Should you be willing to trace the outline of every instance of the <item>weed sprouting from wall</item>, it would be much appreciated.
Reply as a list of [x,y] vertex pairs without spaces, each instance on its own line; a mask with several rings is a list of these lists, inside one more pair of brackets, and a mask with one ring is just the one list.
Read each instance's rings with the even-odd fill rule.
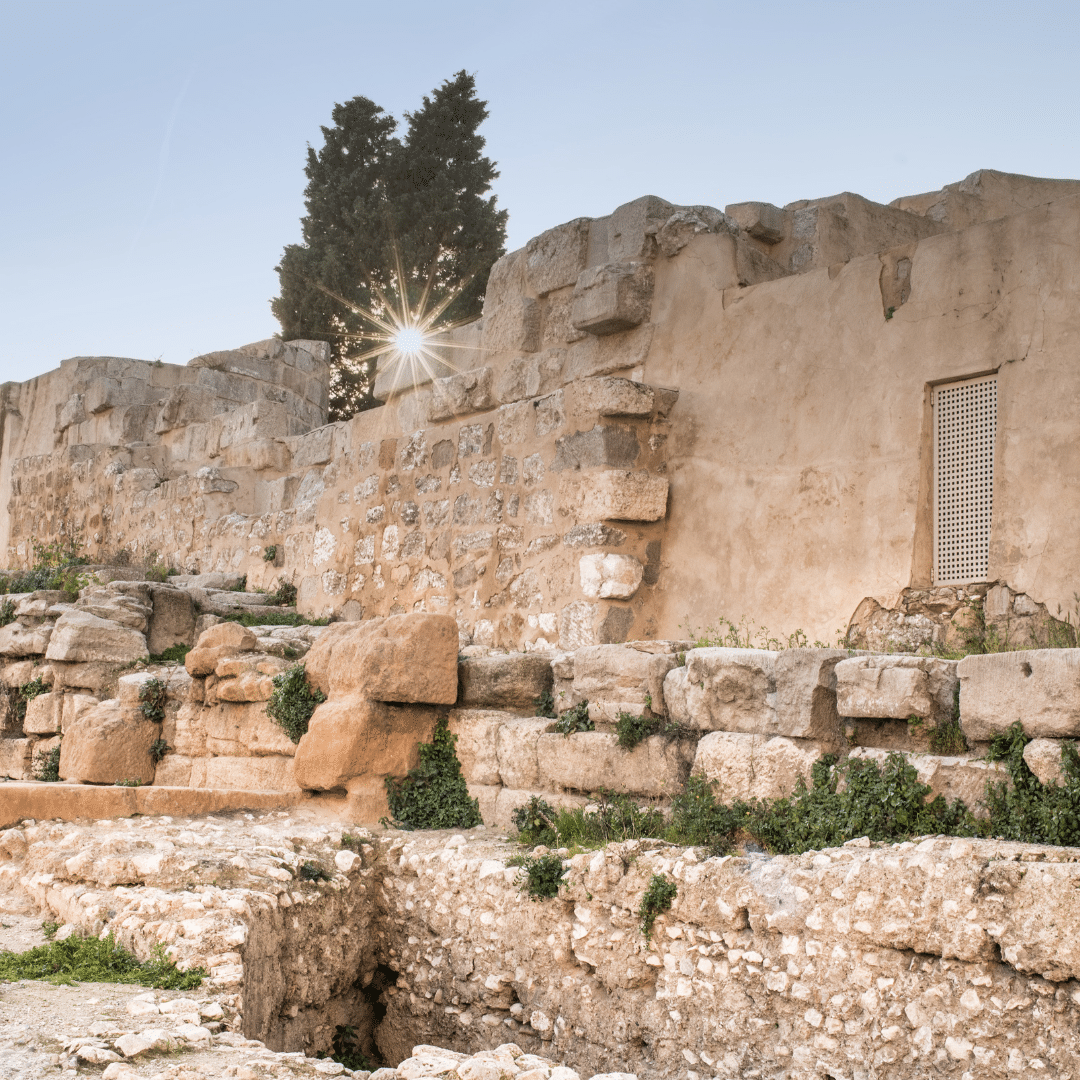
[[545,845],[550,847],[587,850],[602,847],[612,842],[663,836],[665,828],[664,814],[657,807],[637,805],[629,796],[600,792],[587,807],[556,809],[536,795],[512,813],[511,820],[518,832],[517,840],[530,846]]
[[403,778],[385,777],[385,785],[391,814],[390,821],[396,827],[408,829],[469,828],[482,824],[478,800],[469,797],[467,787],[455,749],[457,736],[449,732],[447,717],[438,719],[432,742],[419,746],[420,764]]
[[640,929],[647,942],[651,940],[655,919],[661,914],[670,909],[677,894],[677,885],[669,880],[662,874],[653,874],[639,906],[638,915],[641,920]]
[[273,691],[266,707],[266,714],[282,727],[293,743],[298,743],[307,730],[310,719],[315,710],[326,698],[322,692],[308,683],[304,663],[297,663],[273,678]]
[[152,677],[141,684],[139,692],[139,708],[144,718],[152,722],[160,722],[164,720],[167,695],[167,683],[156,677]]
[[588,709],[588,701],[584,700],[562,714],[547,730],[553,733],[557,733],[567,736],[581,732],[587,732],[595,730],[595,723],[589,718]]
[[565,872],[562,857],[557,854],[549,853],[537,856],[523,855],[510,860],[510,865],[521,867],[516,883],[535,901],[556,897],[563,882]]
[[549,689],[542,692],[539,697],[535,699],[534,703],[535,711],[534,715],[538,717],[556,719],[558,715],[556,709],[552,690]]
[[60,781],[59,766],[62,747],[58,744],[47,751],[41,752],[35,755],[33,765],[33,776],[36,781],[53,783]]

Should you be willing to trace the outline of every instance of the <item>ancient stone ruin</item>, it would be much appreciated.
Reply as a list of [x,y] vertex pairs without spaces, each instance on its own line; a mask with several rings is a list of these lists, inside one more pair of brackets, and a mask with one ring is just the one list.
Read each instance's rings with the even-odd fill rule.
[[[521,886],[514,812],[537,801],[591,812],[601,791],[668,811],[692,775],[712,781],[724,802],[789,796],[823,758],[882,763],[899,752],[936,795],[983,813],[987,784],[1013,782],[987,748],[1018,721],[1029,739],[1022,758],[1043,785],[1063,782],[1063,748],[1080,734],[1080,651],[1075,644],[1079,505],[1072,490],[1080,184],[981,172],[941,191],[880,205],[850,194],[795,204],[676,207],[652,196],[548,231],[495,264],[480,321],[442,336],[437,365],[385,361],[376,388],[382,407],[327,425],[327,350],[321,342],[271,340],[173,365],[114,358],[76,358],[40,378],[2,388],[0,535],[10,571],[80,548],[84,558],[41,588],[0,596],[0,908],[28,943],[44,918],[73,933],[114,936],[141,958],[162,944],[181,968],[208,971],[198,994],[113,993],[93,1024],[64,1016],[48,1067],[99,1068],[107,1078],[343,1074],[344,1064],[319,1059],[345,1027],[390,1077],[585,1078],[1064,1076],[1080,1074],[1080,911],[1073,899],[1080,849],[939,835],[893,845],[857,836],[830,850],[775,856],[750,846],[728,855],[647,838],[558,852],[565,875],[557,897],[535,902]],[[413,769],[444,716],[482,826],[410,833],[377,824],[388,812],[386,780]],[[318,704],[305,730],[290,731],[266,712],[274,691],[299,662]],[[656,876],[675,887],[674,901],[644,933],[638,907]],[[10,1045],[17,1076],[39,1067],[26,1039]],[[628,716],[652,731],[629,749],[615,729]],[[153,1055],[172,1049],[183,1059],[163,1072]]]

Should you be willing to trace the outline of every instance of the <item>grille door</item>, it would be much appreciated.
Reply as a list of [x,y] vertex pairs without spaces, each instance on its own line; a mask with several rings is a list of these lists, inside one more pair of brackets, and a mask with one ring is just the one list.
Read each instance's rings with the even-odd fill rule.
[[934,436],[934,581],[938,584],[986,581],[992,514],[994,457],[997,421],[997,386],[996,375],[937,386],[933,392]]

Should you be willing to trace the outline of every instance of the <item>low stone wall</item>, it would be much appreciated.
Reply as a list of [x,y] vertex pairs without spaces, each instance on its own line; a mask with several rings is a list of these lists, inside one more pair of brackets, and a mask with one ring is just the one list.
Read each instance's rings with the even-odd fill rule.
[[[534,903],[518,887],[512,847],[486,834],[371,834],[318,824],[309,810],[184,821],[162,818],[87,826],[29,822],[0,834],[0,908],[38,912],[85,932],[112,931],[141,957],[160,941],[183,968],[201,964],[237,1026],[275,1049],[318,1051],[329,1044],[335,1024],[350,1024],[392,1064],[409,1057],[418,1042],[469,1053],[513,1042],[525,1051],[572,1064],[582,1076],[621,1069],[643,1078],[810,1077],[1072,1075],[1080,1066],[1080,972],[1076,850],[942,838],[884,847],[857,840],[837,849],[791,857],[712,857],[654,842],[618,844],[566,860],[567,884],[558,898]],[[642,934],[638,906],[654,873],[676,884],[674,905],[656,920],[651,941]],[[330,877],[322,884],[303,879],[303,865],[316,865]]]

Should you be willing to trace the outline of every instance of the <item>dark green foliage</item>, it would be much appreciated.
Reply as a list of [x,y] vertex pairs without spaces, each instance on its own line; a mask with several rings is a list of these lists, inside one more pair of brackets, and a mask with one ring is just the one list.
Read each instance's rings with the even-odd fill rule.
[[[476,98],[474,78],[463,70],[442,84],[417,112],[408,115],[404,141],[394,137],[398,122],[368,98],[356,97],[332,109],[333,127],[323,127],[323,148],[308,148],[302,243],[286,247],[278,268],[281,295],[271,302],[285,339],[303,338],[329,341],[333,371],[330,419],[344,419],[371,405],[375,357],[367,355],[381,332],[360,310],[384,318],[404,303],[415,312],[426,292],[429,310],[458,293],[440,317],[440,326],[469,321],[480,314],[488,272],[504,249],[506,212],[496,210],[494,196],[484,198],[497,174],[493,162],[482,155],[484,140],[476,131],[487,115],[486,104]],[[399,296],[399,269],[405,293]]]
[[158,678],[154,677],[142,683],[139,692],[140,711],[145,718],[152,722],[161,722],[165,715],[165,705],[167,697],[167,684]]
[[241,611],[220,615],[222,621],[233,621],[247,627],[270,625],[277,626],[296,626],[305,625],[324,626],[329,624],[329,618],[310,619],[294,612],[274,612],[259,614]]
[[45,544],[35,539],[31,540],[34,556],[34,566],[27,571],[0,572],[0,594],[32,592],[45,589],[65,591],[66,597],[73,600],[77,598],[79,590],[89,583],[89,578],[78,573],[76,567],[86,564],[87,560],[81,553],[83,542],[81,529],[77,529],[68,536]]
[[41,923],[41,928],[44,936],[51,941],[54,937],[60,926],[58,922],[50,920],[46,920]]
[[159,654],[151,655],[150,660],[154,663],[162,663],[171,662],[182,663],[192,646],[178,643],[169,647]]
[[671,824],[665,835],[674,842],[691,846],[708,846],[714,853],[721,854],[731,850],[735,833],[745,825],[751,811],[747,804],[739,802],[730,807],[716,799],[713,783],[697,773],[689,777],[683,791],[677,794],[673,800]]
[[595,730],[595,724],[588,716],[588,701],[584,700],[561,715],[547,730],[551,732],[563,734],[565,736],[580,732],[586,732]]
[[34,779],[43,782],[60,782],[59,766],[61,749],[59,744],[47,751],[39,752],[35,755],[33,763],[33,773]]
[[152,742],[149,749],[150,755],[155,764],[159,763],[172,749],[165,739],[159,738]]
[[337,1025],[330,1054],[320,1053],[317,1058],[332,1060],[354,1071],[372,1071],[377,1067],[365,1055],[362,1051],[355,1027],[346,1025]]
[[22,979],[42,980],[59,984],[71,984],[78,981],[135,984],[161,989],[190,990],[199,986],[207,973],[200,967],[181,973],[172,961],[167,958],[161,945],[156,945],[152,960],[143,962],[121,947],[110,933],[103,939],[73,935],[60,942],[53,941],[22,953],[0,952],[0,980],[11,981]]
[[640,927],[646,941],[650,941],[655,920],[658,915],[670,909],[677,894],[677,886],[662,874],[653,874],[639,906],[638,915],[641,920]]
[[272,605],[287,606],[295,605],[297,598],[297,590],[296,586],[288,582],[283,580],[279,581],[275,592],[268,595],[266,599],[267,603]]
[[665,828],[664,816],[657,807],[640,807],[627,795],[601,793],[594,797],[595,809],[587,811],[583,808],[562,808],[557,811],[541,798],[532,795],[528,803],[512,812],[512,822],[518,830],[518,840],[526,844],[573,848],[597,848],[613,842],[662,836]]
[[15,620],[15,606],[12,600],[6,599],[0,607],[0,626],[6,626]]
[[385,782],[393,826],[406,829],[470,828],[482,824],[477,800],[469,797],[467,787],[455,749],[457,737],[449,732],[447,717],[438,720],[431,744],[421,744],[419,748],[420,764],[403,778],[386,777]]
[[563,880],[564,871],[562,858],[556,854],[545,854],[540,856],[523,855],[510,862],[521,867],[517,880],[520,889],[524,889],[534,901],[556,897]]
[[298,871],[298,875],[301,880],[318,883],[319,882],[328,881],[332,879],[332,874],[323,869],[318,863],[312,860],[308,860],[303,863]]
[[620,712],[616,728],[619,746],[630,752],[645,739],[653,735],[660,734],[675,736],[679,734],[679,726],[675,722],[659,717],[636,716],[625,712]]
[[247,577],[245,573],[232,588],[230,591],[237,592],[246,592],[247,588]]
[[535,716],[546,718],[556,719],[558,714],[556,710],[552,691],[549,689],[542,692],[540,696],[534,701],[535,711]]
[[114,786],[133,787],[131,788],[143,786],[143,781],[139,778],[122,778],[115,781]]
[[263,558],[264,562],[274,562],[277,556],[277,545],[269,545],[264,549]]
[[266,714],[279,724],[294,743],[298,743],[308,729],[308,724],[314,711],[326,698],[322,692],[308,683],[304,665],[298,662],[273,678],[274,689],[266,707]]
[[13,726],[21,727],[25,720],[28,703],[40,694],[46,693],[48,689],[45,685],[40,675],[23,686],[6,689],[10,719],[14,722]]

